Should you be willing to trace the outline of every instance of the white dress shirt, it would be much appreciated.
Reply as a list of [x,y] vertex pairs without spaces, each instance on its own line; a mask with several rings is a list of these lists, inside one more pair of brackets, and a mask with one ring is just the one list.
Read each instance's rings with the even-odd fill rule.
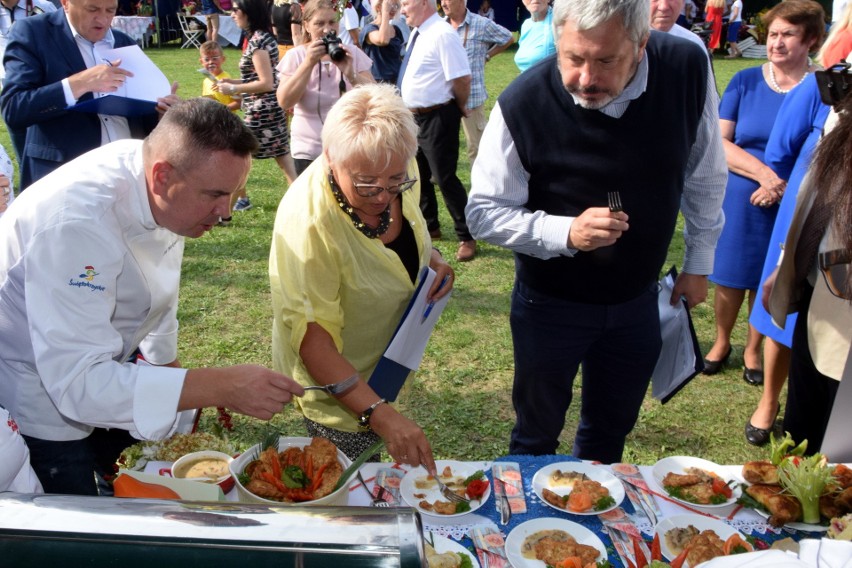
[[[106,50],[114,49],[114,37],[111,29],[108,30],[103,40],[94,43],[81,36],[76,30],[68,18],[66,12],[66,19],[85,63],[87,68],[106,63],[107,59],[101,54]],[[131,138],[131,133],[127,118],[120,116],[98,114],[101,125],[101,146],[122,139]],[[73,96],[68,77],[62,80],[62,84],[67,106],[74,106],[79,101]],[[100,93],[94,92],[92,97],[100,97],[118,93]]]
[[160,439],[173,433],[178,421],[177,407],[186,370],[176,368],[138,365],[126,362],[138,346],[151,365],[165,365],[177,359],[177,303],[184,239],[155,223],[149,202],[142,162],[142,140],[124,140],[93,150],[35,182],[0,219],[0,402],[15,417],[24,434],[49,441],[85,439],[94,427],[119,427],[142,439]]
[[[479,155],[472,169],[471,179],[472,185],[466,210],[467,223],[475,237],[517,252],[544,259],[560,256],[573,256],[577,249],[568,248],[568,234],[575,217],[551,215],[542,210],[530,211],[523,206],[528,200],[529,174],[523,167],[498,103],[493,108],[481,142]],[[721,207],[727,178],[727,170],[718,119],[718,100],[712,75],[708,75],[707,95],[695,142],[688,158],[681,208],[685,221],[684,235],[686,246],[683,272],[704,275],[712,273],[715,245],[724,223]],[[622,117],[631,101],[639,98],[645,92],[649,70],[648,57],[643,57],[636,73],[620,96],[598,111],[614,118]]]
[[471,74],[466,52],[455,30],[436,13],[415,29],[419,32],[415,45],[409,59],[404,78],[401,84],[401,94],[407,108],[425,108],[445,103],[454,98],[452,80]]

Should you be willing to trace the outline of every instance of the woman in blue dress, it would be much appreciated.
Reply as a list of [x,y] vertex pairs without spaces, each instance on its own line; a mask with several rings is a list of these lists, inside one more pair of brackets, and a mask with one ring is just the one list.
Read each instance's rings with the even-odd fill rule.
[[788,180],[786,190],[781,201],[767,250],[757,296],[749,321],[752,327],[768,338],[764,347],[764,382],[763,393],[756,409],[746,424],[745,435],[748,442],[754,445],[761,446],[766,444],[774,427],[780,405],[780,394],[788,374],[792,334],[797,314],[789,314],[784,329],[778,327],[763,306],[763,283],[776,268],[794,211],[799,187],[810,163],[813,150],[821,136],[830,107],[822,103],[815,76],[809,75],[803,84],[786,97],[779,111],[766,148],[765,160],[780,178]]
[[[723,207],[726,223],[716,249],[715,268],[710,280],[715,284],[714,306],[716,321],[716,339],[705,359],[705,374],[714,374],[724,366],[731,354],[731,335],[747,291],[749,295],[749,314],[754,303],[770,237],[786,183],[766,162],[764,155],[768,138],[785,95],[802,83],[816,68],[807,55],[822,39],[824,13],[820,4],[812,0],[790,0],[774,6],[763,18],[767,28],[767,63],[758,67],[742,70],[733,77],[723,95],[719,115],[729,174]],[[752,384],[763,384],[761,345],[763,336],[750,325],[743,355],[744,368],[743,379]]]

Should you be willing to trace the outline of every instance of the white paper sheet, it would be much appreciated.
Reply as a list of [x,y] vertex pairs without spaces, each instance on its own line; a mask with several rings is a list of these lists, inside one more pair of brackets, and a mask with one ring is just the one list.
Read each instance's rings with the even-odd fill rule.
[[436,323],[450,298],[451,293],[436,301],[428,316],[424,320],[423,316],[429,304],[427,296],[436,277],[436,272],[430,268],[425,276],[423,285],[419,287],[419,292],[415,298],[409,311],[386,351],[384,356],[412,370],[417,370],[422,360],[428,340]]
[[169,94],[171,87],[169,81],[159,68],[147,57],[138,45],[134,45],[110,50],[100,50],[98,56],[110,62],[120,61],[119,67],[133,73],[133,77],[128,77],[122,87],[110,94],[124,97],[149,101],[154,101]]

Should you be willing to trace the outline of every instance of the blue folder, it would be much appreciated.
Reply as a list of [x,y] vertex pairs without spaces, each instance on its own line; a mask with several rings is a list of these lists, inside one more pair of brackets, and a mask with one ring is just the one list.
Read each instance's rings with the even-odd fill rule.
[[[383,355],[369,379],[368,384],[380,397],[392,402],[396,400],[401,389],[412,370],[407,367],[388,358]],[[404,313],[387,346],[389,346],[400,329],[403,323],[408,316],[424,284],[429,268],[425,266],[421,271],[418,278],[418,284]]]
[[108,95],[103,97],[96,97],[69,107],[69,110],[117,116],[130,117],[141,116],[156,113],[157,102],[153,101],[123,97],[114,95]]

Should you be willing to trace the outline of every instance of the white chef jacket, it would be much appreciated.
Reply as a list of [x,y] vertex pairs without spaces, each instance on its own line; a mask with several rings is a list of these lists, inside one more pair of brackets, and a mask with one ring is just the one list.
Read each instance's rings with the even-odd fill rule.
[[153,366],[171,363],[177,356],[177,301],[184,239],[156,224],[149,204],[142,161],[142,140],[123,140],[92,150],[38,181],[14,201],[0,221],[0,401],[16,419],[23,434],[50,441],[82,440],[96,427],[118,427],[141,439],[160,439],[173,433],[178,420],[177,406],[186,370],[168,367],[142,366],[124,362],[138,347]]

